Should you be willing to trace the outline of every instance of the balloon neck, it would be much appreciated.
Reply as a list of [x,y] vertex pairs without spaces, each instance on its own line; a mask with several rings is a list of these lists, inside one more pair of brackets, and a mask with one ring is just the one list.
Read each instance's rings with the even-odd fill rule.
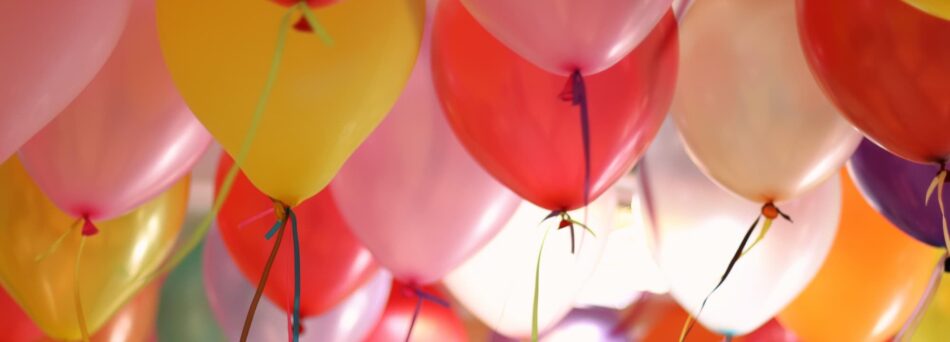
[[793,220],[790,217],[790,216],[781,211],[778,207],[774,205],[774,203],[770,201],[762,206],[761,211],[761,215],[770,220],[775,220],[780,216],[784,219],[790,222]]
[[99,230],[91,220],[88,216],[84,216],[83,219],[83,225],[82,230],[81,232],[83,236],[92,236],[98,234]]
[[272,200],[274,209],[274,212],[278,222],[282,222],[286,221],[290,207],[277,200]]

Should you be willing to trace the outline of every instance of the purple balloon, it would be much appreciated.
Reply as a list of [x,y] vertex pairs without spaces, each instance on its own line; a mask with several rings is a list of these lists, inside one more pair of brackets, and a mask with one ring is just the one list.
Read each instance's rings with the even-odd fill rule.
[[[860,191],[866,200],[892,223],[904,232],[918,240],[933,246],[940,247],[944,246],[941,216],[934,192],[930,205],[925,205],[925,197],[927,189],[939,170],[935,165],[918,164],[898,157],[865,139],[850,160],[848,168]],[[950,189],[946,189],[943,199],[950,205]]]

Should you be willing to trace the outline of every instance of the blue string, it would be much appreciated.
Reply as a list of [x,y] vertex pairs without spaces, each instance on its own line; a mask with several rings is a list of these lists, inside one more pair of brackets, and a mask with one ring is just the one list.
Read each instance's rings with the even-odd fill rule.
[[429,301],[441,306],[448,308],[451,305],[445,300],[432,294],[425,292],[418,288],[413,286],[411,288],[413,292],[417,297],[417,302],[411,319],[409,328],[404,342],[409,342],[418,317],[421,311],[423,301]]
[[292,226],[294,259],[294,297],[293,320],[293,341],[295,342],[299,341],[300,327],[300,300],[301,283],[300,260],[300,256],[299,239],[297,225],[297,219],[295,214],[289,207],[287,210]]
[[278,232],[282,224],[282,220],[278,220],[265,235],[265,239],[269,240],[270,239]]

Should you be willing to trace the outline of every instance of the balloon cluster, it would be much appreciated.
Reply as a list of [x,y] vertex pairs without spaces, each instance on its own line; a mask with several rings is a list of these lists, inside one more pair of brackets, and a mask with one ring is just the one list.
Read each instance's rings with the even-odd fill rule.
[[950,5],[945,1],[921,0],[583,0],[89,0],[81,3],[36,0],[0,2],[0,309],[5,340],[118,340],[463,341],[471,339],[592,340],[731,340],[758,341],[947,340],[950,290],[950,239],[944,190],[950,167]]

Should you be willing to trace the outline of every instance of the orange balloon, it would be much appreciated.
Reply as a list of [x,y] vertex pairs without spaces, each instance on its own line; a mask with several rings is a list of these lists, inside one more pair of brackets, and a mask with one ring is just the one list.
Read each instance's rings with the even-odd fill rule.
[[793,331],[805,341],[883,341],[893,336],[910,316],[926,288],[932,270],[941,252],[913,239],[894,227],[862,198],[847,172],[842,171],[842,198],[841,221],[837,238],[825,263],[810,285],[778,317],[781,323]]

